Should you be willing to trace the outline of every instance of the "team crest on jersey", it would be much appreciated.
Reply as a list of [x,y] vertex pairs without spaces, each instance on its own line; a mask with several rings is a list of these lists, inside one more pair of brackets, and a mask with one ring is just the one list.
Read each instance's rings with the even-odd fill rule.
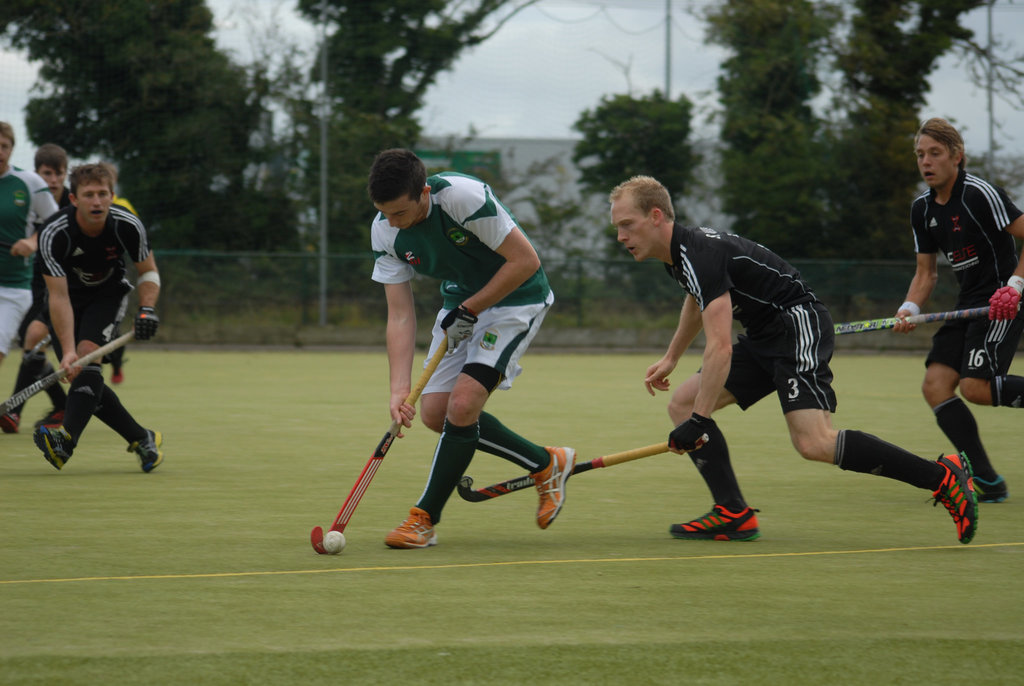
[[498,339],[498,334],[491,331],[486,331],[481,341],[481,347],[486,350],[494,350]]
[[404,257],[407,263],[414,265],[418,264],[421,262],[420,258],[416,257],[412,251],[406,251]]
[[468,237],[465,231],[460,227],[453,227],[446,230],[445,235],[451,242],[457,246],[464,246],[468,241]]
[[19,189],[14,192],[13,197],[13,201],[16,207],[23,207],[27,205],[27,196],[25,191]]

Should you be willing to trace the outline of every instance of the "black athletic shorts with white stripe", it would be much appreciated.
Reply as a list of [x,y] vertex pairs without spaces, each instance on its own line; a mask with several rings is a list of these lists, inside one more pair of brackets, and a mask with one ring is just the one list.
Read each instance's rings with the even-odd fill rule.
[[801,409],[820,409],[832,412],[836,411],[836,397],[832,386],[833,374],[829,366],[834,348],[834,324],[826,307],[817,301],[788,308],[781,312],[773,323],[760,329],[755,337],[740,335],[733,347],[731,369],[724,387],[737,399],[739,407],[745,410],[774,391],[778,395],[783,413]]
[[938,362],[956,370],[962,378],[992,379],[1007,374],[1024,328],[1024,311],[1012,320],[993,320],[983,319],[950,321],[943,324],[933,336],[931,349],[925,361],[925,366]]

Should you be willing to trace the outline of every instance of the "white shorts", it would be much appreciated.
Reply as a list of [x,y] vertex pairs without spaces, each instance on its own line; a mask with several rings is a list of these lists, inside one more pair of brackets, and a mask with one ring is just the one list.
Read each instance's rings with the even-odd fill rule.
[[[505,390],[511,387],[513,381],[522,371],[519,360],[536,335],[547,312],[554,301],[554,294],[550,291],[545,303],[489,308],[480,314],[471,338],[460,343],[454,352],[444,356],[424,389],[423,394],[451,391],[462,368],[468,363],[479,363],[495,369],[502,375],[498,388]],[[430,360],[444,338],[444,333],[439,324],[450,310],[442,309],[438,314],[433,327],[433,339],[426,360]]]
[[17,340],[19,327],[25,315],[32,303],[32,292],[28,289],[22,289],[0,286],[0,354],[7,356],[11,348],[20,346]]

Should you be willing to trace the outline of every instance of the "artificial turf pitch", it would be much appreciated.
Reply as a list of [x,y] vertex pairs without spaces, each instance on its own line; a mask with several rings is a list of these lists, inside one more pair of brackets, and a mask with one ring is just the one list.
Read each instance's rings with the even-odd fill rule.
[[[668,525],[707,512],[711,498],[688,458],[667,454],[583,474],[570,481],[566,508],[547,532],[536,528],[532,490],[473,505],[453,496],[438,527],[439,545],[425,550],[389,550],[382,537],[402,520],[422,489],[436,436],[418,424],[393,446],[347,528],[348,548],[340,556],[316,556],[307,539],[313,525],[328,526],[389,422],[384,352],[173,351],[150,344],[132,345],[119,395],[142,424],[163,431],[165,462],[144,475],[121,439],[95,419],[63,472],[54,471],[31,443],[30,425],[49,408],[44,393],[29,401],[21,433],[0,438],[0,684],[920,684],[1021,684],[1024,671],[1024,472],[1020,435],[1024,414],[1008,408],[974,408],[987,448],[1011,488],[1008,502],[982,505],[978,534],[971,545],[959,545],[950,516],[921,489],[802,460],[793,450],[774,397],[744,413],[732,407],[717,414],[748,502],[760,509],[761,539],[747,543],[689,542],[669,538]],[[660,354],[561,355],[533,352],[513,390],[496,394],[487,407],[512,428],[540,444],[574,446],[583,460],[657,442],[667,435],[666,395],[650,398],[642,386],[643,372]],[[867,356],[839,353],[833,363],[839,400],[835,426],[869,431],[931,459],[950,449],[918,391],[923,371],[921,356]],[[478,486],[519,475],[511,464],[480,452],[469,470]],[[0,366],[0,392],[9,395],[19,356]],[[699,355],[686,355],[672,380],[677,384],[699,366]]]

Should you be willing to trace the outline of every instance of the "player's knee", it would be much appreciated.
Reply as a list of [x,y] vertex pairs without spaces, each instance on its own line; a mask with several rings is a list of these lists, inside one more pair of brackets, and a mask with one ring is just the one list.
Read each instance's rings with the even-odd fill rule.
[[992,399],[991,383],[987,380],[971,378],[965,378],[961,380],[959,387],[960,392],[964,399],[974,404],[983,405],[991,405]]
[[421,411],[420,415],[422,423],[429,429],[437,433],[441,433],[445,418],[445,413],[442,407],[442,411],[437,411],[431,408],[421,406]]
[[672,399],[669,403],[667,409],[671,421],[673,426],[677,426],[691,417],[693,405],[692,401],[687,400],[683,401]]
[[830,441],[825,437],[806,434],[791,435],[791,437],[794,447],[797,451],[804,459],[812,461],[831,462],[834,455],[834,438]]

